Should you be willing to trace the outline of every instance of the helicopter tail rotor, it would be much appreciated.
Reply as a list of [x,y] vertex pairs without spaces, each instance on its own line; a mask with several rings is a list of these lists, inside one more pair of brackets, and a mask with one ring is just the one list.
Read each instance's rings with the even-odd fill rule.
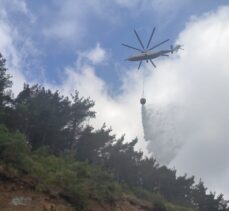
[[181,47],[184,45],[176,45],[175,48],[172,44],[170,47],[172,55],[174,51],[177,52],[179,50],[185,50]]

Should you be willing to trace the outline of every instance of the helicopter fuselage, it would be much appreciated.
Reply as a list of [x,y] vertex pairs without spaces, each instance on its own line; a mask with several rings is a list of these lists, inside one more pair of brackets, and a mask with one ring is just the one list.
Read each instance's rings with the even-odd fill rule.
[[160,50],[162,51],[154,52],[152,51],[144,52],[131,56],[126,60],[131,61],[141,61],[146,60],[146,61],[157,58],[161,56],[166,56],[167,53],[172,53],[172,51],[170,50]]

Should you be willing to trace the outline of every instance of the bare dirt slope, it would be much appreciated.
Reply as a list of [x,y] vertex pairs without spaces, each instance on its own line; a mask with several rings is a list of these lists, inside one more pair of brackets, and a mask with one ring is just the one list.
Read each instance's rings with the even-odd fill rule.
[[[14,176],[2,166],[0,164],[0,211],[73,211],[75,210],[71,204],[67,202],[56,194],[45,193],[39,192],[35,190],[36,184],[36,179],[25,175],[25,176],[19,178]],[[84,210],[86,211],[90,210],[91,211],[153,211],[150,203],[143,200],[140,200],[127,195],[123,196],[121,200],[114,204],[104,203],[100,203],[95,200],[90,200],[88,209]]]
[[[53,197],[48,194],[44,193],[40,193],[34,190],[23,182],[8,181],[0,179],[0,211],[72,211],[75,209],[71,205],[64,200],[58,197]],[[94,211],[148,211],[152,210],[151,206],[146,202],[135,199],[125,196],[124,198],[115,204],[100,203],[92,199],[89,203],[89,210]]]
[[[42,193],[38,193],[34,191],[28,189],[22,186],[17,185],[6,182],[7,183],[0,183],[0,210],[3,211],[74,211],[73,207],[61,198],[52,199],[49,195]],[[111,205],[107,203],[99,203],[96,201],[91,200],[89,204],[89,210],[94,211],[149,211],[151,207],[143,203],[137,203],[126,198],[116,204]]]
[[0,210],[3,211],[71,211],[74,209],[68,203],[61,199],[53,199],[49,196],[45,194],[41,193],[38,193],[29,189],[29,188],[19,184],[10,183],[5,181],[3,183],[3,180],[0,184]]
[[89,206],[91,210],[96,211],[153,211],[152,206],[148,202],[127,196],[124,196],[122,200],[121,200],[115,204],[109,204],[103,203],[101,204],[95,201],[91,201]]

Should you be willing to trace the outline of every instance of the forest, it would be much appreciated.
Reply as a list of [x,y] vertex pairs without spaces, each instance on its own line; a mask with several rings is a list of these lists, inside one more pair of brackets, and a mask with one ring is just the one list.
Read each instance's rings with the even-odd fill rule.
[[96,113],[92,110],[95,103],[93,99],[81,96],[77,90],[69,97],[64,96],[58,91],[49,90],[38,84],[33,85],[25,84],[23,90],[15,97],[11,90],[12,84],[12,77],[8,72],[5,58],[0,53],[0,165],[7,169],[9,173],[19,177],[30,176],[36,180],[35,190],[50,192],[58,187],[56,193],[74,205],[77,210],[84,210],[89,199],[113,203],[121,198],[123,194],[131,194],[137,197],[150,201],[155,204],[155,210],[174,210],[229,211],[228,202],[223,195],[208,190],[203,181],[196,182],[194,176],[177,176],[176,170],[161,165],[152,157],[145,157],[142,152],[135,149],[137,138],[133,140],[125,140],[125,136],[118,138],[112,133],[112,129],[105,124],[99,129],[95,129],[88,123],[90,118],[96,118]]

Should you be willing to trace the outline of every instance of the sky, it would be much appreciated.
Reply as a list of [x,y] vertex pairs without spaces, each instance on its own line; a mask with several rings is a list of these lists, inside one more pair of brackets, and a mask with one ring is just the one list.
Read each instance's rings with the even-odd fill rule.
[[[183,0],[84,0],[49,0],[32,1],[24,0],[0,0],[0,51],[7,60],[7,64],[9,71],[13,76],[14,85],[13,90],[16,96],[22,89],[24,83],[38,83],[53,90],[59,90],[65,95],[69,95],[78,89],[81,96],[89,97],[95,101],[96,119],[90,122],[96,128],[102,127],[104,121],[119,136],[124,134],[128,142],[137,136],[139,140],[137,149],[141,149],[145,154],[155,156],[163,164],[176,168],[179,174],[195,175],[197,179],[201,178],[210,190],[222,193],[229,199],[229,184],[228,180],[229,172],[229,134],[228,130],[229,116],[228,110],[229,104],[229,0],[203,0],[199,1]],[[132,30],[136,29],[145,44],[148,40],[153,27],[157,29],[152,41],[152,45],[167,38],[171,40],[157,49],[168,49],[170,45],[182,44],[184,50],[165,58],[154,60],[158,68],[154,68],[149,64],[144,64],[139,72],[137,63],[124,61],[129,55],[135,54],[134,50],[121,46],[122,42],[140,47]],[[139,100],[142,96],[142,86],[144,78],[144,94],[147,101],[146,106],[142,109]]]

